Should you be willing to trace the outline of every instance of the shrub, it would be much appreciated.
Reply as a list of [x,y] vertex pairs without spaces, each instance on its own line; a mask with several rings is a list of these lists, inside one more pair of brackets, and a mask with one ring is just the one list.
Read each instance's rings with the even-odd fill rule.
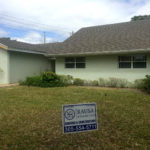
[[20,82],[20,85],[37,86],[44,87],[56,87],[65,86],[64,82],[62,82],[61,77],[58,75],[52,72],[48,71],[49,72],[44,72],[39,76],[27,77],[25,81]]
[[61,81],[60,77],[56,74],[52,72],[48,71],[50,72],[43,72],[41,75],[42,81],[42,85],[40,86],[45,87],[55,87],[64,86],[64,85]]
[[110,78],[107,80],[108,79],[99,78],[99,86],[102,87],[115,87],[124,88],[132,86],[131,85],[131,83],[125,79],[114,78],[112,77]]
[[150,75],[146,75],[144,79],[141,79],[135,80],[134,85],[135,88],[143,90],[147,92],[148,93],[150,93]]
[[108,87],[118,87],[118,79],[116,78],[109,78],[107,84]]
[[125,79],[118,79],[118,84],[117,82],[118,85],[117,86],[121,88],[126,88],[131,87],[132,83],[131,83]]
[[144,79],[143,78],[143,83],[142,84],[143,88],[146,92],[150,93],[150,75],[146,75]]
[[42,82],[41,76],[36,76],[32,77],[27,77],[25,81],[21,81],[20,84],[21,85],[34,86],[41,86]]
[[65,85],[72,85],[73,83],[73,77],[69,75],[59,75],[61,83],[63,83]]
[[99,84],[100,83],[96,80],[93,80],[91,83],[92,86],[98,86]]
[[107,80],[103,79],[104,78],[99,78],[98,83],[99,86],[101,87],[105,87],[107,84]]
[[98,80],[92,80],[94,81],[88,80],[84,80],[84,85],[87,86],[98,86],[99,82],[98,84]]
[[134,81],[134,88],[140,89],[144,89],[144,84],[143,79],[138,79]]
[[79,86],[83,86],[84,84],[84,80],[79,78],[75,78],[73,84]]

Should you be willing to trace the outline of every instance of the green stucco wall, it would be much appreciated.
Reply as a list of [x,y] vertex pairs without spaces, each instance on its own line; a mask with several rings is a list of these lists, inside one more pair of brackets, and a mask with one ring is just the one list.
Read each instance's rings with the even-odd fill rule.
[[50,61],[45,57],[41,55],[33,54],[24,53],[18,52],[9,52],[10,58],[9,63],[10,61],[10,83],[14,83],[24,79],[28,76],[38,75],[42,72],[48,70],[50,70]]
[[80,69],[71,69],[65,68],[64,62],[65,58],[64,57],[60,57],[56,58],[56,73],[61,74],[67,75],[71,75],[74,77],[91,80],[93,80],[97,79],[101,77],[106,79],[112,77],[128,79],[130,81],[134,81],[135,79],[139,79],[144,77],[146,74],[150,74],[150,54],[147,54],[147,68],[139,69],[132,68],[130,69],[119,69],[118,66],[118,56],[120,55],[111,55],[87,56],[86,59],[86,68]]
[[5,49],[0,49],[0,84],[8,84],[9,82],[9,55],[8,51],[4,50]]

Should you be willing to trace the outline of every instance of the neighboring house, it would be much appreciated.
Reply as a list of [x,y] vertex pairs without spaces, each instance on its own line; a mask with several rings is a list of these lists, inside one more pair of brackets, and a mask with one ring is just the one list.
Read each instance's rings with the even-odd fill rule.
[[98,26],[83,28],[81,29],[68,39],[61,43],[37,44],[30,44],[14,41],[7,38],[1,38],[0,41],[3,45],[0,45],[1,48],[0,53],[0,66],[4,71],[0,73],[0,83],[10,83],[17,82],[24,79],[27,76],[38,74],[43,71],[51,69],[59,74],[70,75],[80,78],[94,80],[100,78],[108,78],[112,77],[128,79],[129,81],[133,81],[137,79],[143,78],[146,74],[150,74],[150,20],[144,20],[140,21],[134,21],[130,22]]

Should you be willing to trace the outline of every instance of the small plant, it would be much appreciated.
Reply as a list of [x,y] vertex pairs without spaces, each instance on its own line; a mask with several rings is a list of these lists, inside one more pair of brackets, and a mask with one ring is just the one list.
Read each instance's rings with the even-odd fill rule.
[[99,78],[98,85],[101,87],[105,87],[107,84],[107,80],[106,80],[103,78]]
[[88,80],[84,80],[84,86],[98,86],[98,80],[92,80],[94,81]]
[[32,77],[27,77],[25,81],[20,81],[20,85],[34,86],[41,86],[42,85],[42,81],[41,76],[36,76]]
[[79,78],[75,78],[73,84],[79,86],[83,86],[84,84],[84,80]]
[[138,79],[134,81],[134,88],[141,89],[145,88],[144,87],[144,84],[143,79]]
[[148,93],[150,93],[150,75],[146,75],[144,79],[143,78],[142,86],[143,90],[144,90]]
[[118,79],[116,78],[109,78],[107,85],[108,83],[108,87],[118,87]]
[[61,83],[63,83],[65,85],[72,85],[73,83],[73,77],[69,75],[59,75]]

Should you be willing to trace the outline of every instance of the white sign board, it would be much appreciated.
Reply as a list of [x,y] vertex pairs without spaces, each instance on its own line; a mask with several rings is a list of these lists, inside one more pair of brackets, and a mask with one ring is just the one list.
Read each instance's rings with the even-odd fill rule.
[[97,112],[96,103],[88,103],[86,104],[79,104],[63,105],[62,112],[63,110],[63,133],[69,133],[82,132],[94,130],[97,130],[98,128]]

